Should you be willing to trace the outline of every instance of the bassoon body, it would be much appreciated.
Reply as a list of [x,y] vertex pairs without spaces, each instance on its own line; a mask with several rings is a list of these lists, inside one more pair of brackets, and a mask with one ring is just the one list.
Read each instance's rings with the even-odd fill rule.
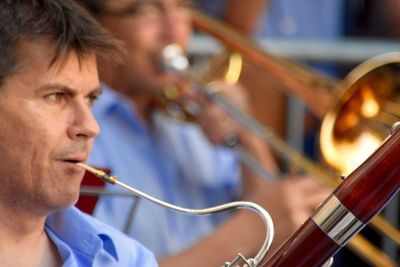
[[289,266],[303,267],[320,266],[326,262],[334,255],[377,214],[388,204],[393,196],[399,191],[400,183],[400,126],[398,122],[393,128],[393,134],[386,139],[382,146],[359,167],[348,176],[319,207],[316,211],[262,266],[266,267]]

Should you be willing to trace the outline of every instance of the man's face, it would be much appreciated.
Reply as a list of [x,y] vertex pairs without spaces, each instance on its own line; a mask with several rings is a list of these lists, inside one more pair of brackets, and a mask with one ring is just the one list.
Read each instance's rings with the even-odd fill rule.
[[86,160],[94,137],[98,134],[99,128],[91,113],[91,104],[99,94],[99,83],[96,65],[95,55],[89,55],[82,60],[80,65],[75,54],[71,53],[64,65],[59,65],[49,68],[49,63],[52,56],[52,45],[46,41],[23,41],[20,48],[21,67],[16,73],[6,78],[0,89],[0,170],[2,178],[0,189],[1,203],[15,203],[30,208],[34,208],[39,212],[46,212],[73,204],[77,199],[83,172],[74,162]]
[[112,34],[123,41],[128,51],[127,63],[115,72],[118,76],[117,81],[120,90],[124,90],[128,93],[135,93],[139,90],[142,93],[157,93],[163,86],[167,82],[176,82],[177,76],[168,75],[161,70],[159,66],[161,50],[166,44],[177,43],[185,48],[191,33],[191,28],[190,9],[193,3],[189,0],[110,0],[105,2],[105,11],[120,12],[128,11],[123,15],[106,15],[102,17],[101,22]]

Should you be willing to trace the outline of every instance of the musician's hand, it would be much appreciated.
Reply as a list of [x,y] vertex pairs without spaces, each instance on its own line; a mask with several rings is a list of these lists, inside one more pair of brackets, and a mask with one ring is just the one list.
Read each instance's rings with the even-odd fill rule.
[[[233,119],[219,106],[199,91],[194,90],[189,94],[186,97],[196,102],[203,108],[197,119],[197,123],[199,124],[203,131],[211,142],[217,144],[223,143],[228,138],[234,136],[240,138],[243,128],[240,124]],[[248,108],[248,98],[243,88],[238,85],[231,85],[225,82],[217,81],[212,83],[213,88],[218,88],[218,92],[235,104],[238,108],[247,112]]]
[[280,181],[272,182],[264,182],[252,196],[250,196],[250,200],[262,205],[271,215],[274,222],[275,232],[274,247],[278,246],[307,220],[315,208],[324,200],[328,197],[329,191],[317,182],[314,178],[306,176],[294,176],[285,178]]

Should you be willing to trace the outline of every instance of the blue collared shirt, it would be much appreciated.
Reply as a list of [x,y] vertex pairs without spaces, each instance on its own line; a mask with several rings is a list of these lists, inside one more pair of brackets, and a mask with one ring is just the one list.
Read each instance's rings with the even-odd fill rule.
[[[178,123],[160,113],[154,115],[152,132],[143,125],[136,116],[133,103],[106,87],[104,93],[94,105],[93,111],[102,131],[95,140],[89,163],[95,166],[108,169],[122,181],[146,193],[171,203],[188,208],[205,208],[237,199],[241,191],[240,172],[237,157],[228,149],[211,145],[197,125]],[[156,254],[161,257],[178,252],[192,245],[215,229],[217,225],[229,215],[225,213],[208,216],[190,216],[177,213],[156,205],[146,200],[141,200],[131,225],[126,227],[130,211],[135,202],[131,197],[116,197],[102,196],[98,202],[94,214],[99,219],[115,227],[128,233]],[[122,190],[112,185],[107,185],[109,190]]]
[[63,267],[145,267],[154,267],[158,266],[152,253],[137,242],[115,229],[81,212],[75,208],[68,208],[50,214],[47,219],[45,229],[51,239],[57,247],[63,261]]

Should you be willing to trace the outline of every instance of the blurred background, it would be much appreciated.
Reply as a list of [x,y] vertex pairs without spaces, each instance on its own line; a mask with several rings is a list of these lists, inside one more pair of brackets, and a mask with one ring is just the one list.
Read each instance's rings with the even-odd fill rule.
[[[245,37],[243,42],[230,32],[196,19],[194,24],[198,30],[190,42],[189,53],[196,69],[210,80],[222,77],[229,80],[228,69],[240,74],[234,75],[233,82],[241,83],[248,91],[256,110],[255,117],[274,131],[289,145],[315,162],[323,162],[324,166],[332,167],[334,175],[347,175],[364,159],[352,160],[360,154],[365,157],[375,149],[374,141],[363,142],[355,151],[345,150],[343,143],[353,140],[367,132],[381,136],[377,145],[390,133],[390,127],[400,116],[398,92],[399,88],[399,57],[397,53],[400,49],[400,0],[263,0],[241,1],[233,0],[205,1],[195,1],[199,11],[227,26]],[[352,109],[358,104],[371,88],[373,94],[383,98],[393,106],[390,116],[353,119],[355,113],[360,114]],[[361,232],[395,263],[400,264],[400,252],[398,243],[368,227]],[[372,265],[345,248],[335,260],[334,266],[370,266]],[[385,219],[399,229],[399,196],[382,212]],[[326,117],[336,108],[336,120],[333,124],[333,134],[323,135]],[[336,155],[331,165],[323,150],[334,145]],[[281,160],[283,169],[293,171],[291,164]],[[347,163],[351,161],[353,165],[344,167],[336,162]],[[299,85],[290,79],[294,77],[304,83]],[[262,52],[255,54],[246,50],[255,51],[253,45]],[[344,98],[357,98],[349,104]],[[239,52],[239,60],[232,56],[235,52]],[[301,88],[310,89],[310,95]],[[344,128],[340,128],[343,122],[347,123]],[[278,159],[285,156],[277,154]],[[353,91],[349,97],[349,91]]]

